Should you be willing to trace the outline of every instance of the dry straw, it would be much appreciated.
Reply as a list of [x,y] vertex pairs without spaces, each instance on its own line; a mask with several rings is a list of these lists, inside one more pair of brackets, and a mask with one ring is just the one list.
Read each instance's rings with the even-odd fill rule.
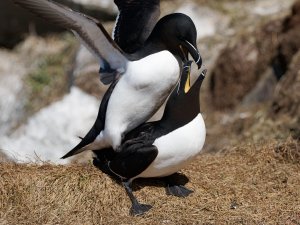
[[299,142],[289,139],[283,143],[272,143],[239,147],[217,154],[204,154],[199,156],[197,160],[186,169],[181,172],[189,178],[187,186],[195,191],[192,195],[184,199],[165,195],[163,180],[141,180],[134,183],[135,193],[140,201],[153,205],[153,210],[141,217],[132,217],[128,215],[130,203],[122,187],[114,182],[91,165],[72,165],[68,166],[40,165],[20,165],[8,163],[0,163],[0,224],[70,224],[74,225],[103,224],[290,224],[295,225],[300,223],[300,179]]

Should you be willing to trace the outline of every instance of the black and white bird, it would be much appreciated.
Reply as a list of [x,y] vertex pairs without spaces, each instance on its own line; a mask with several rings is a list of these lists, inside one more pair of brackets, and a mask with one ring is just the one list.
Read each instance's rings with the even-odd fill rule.
[[137,178],[166,177],[167,185],[167,193],[173,195],[181,197],[186,197],[192,192],[183,186],[175,184],[169,176],[177,172],[189,164],[199,153],[202,149],[205,141],[206,131],[204,120],[200,112],[199,91],[203,80],[207,71],[205,69],[190,88],[190,79],[190,62],[183,68],[183,72],[180,82],[169,97],[162,119],[158,121],[145,123],[134,129],[126,135],[122,144],[120,152],[116,152],[111,148],[105,149],[101,151],[94,151],[97,157],[95,158],[94,163],[99,169],[113,177],[121,179],[123,184],[132,203],[131,214],[136,215],[142,214],[150,209],[151,205],[140,204],[134,196],[132,192],[131,185],[132,181]]
[[128,132],[149,119],[157,110],[161,106],[177,83],[180,76],[182,64],[188,57],[189,52],[200,69],[202,62],[196,43],[197,32],[193,21],[186,15],[179,13],[171,14],[164,17],[158,21],[143,46],[136,51],[130,54],[124,53],[114,41],[110,37],[101,24],[96,20],[80,13],[74,11],[62,5],[52,1],[46,0],[11,0],[15,3],[27,9],[45,19],[72,31],[80,38],[90,51],[91,51],[99,58],[101,70],[100,78],[103,83],[107,84],[112,83],[108,91],[102,100],[98,116],[94,125],[88,133],[77,146],[64,156],[63,159],[86,150],[92,150],[112,146],[114,150],[118,151],[123,137]]

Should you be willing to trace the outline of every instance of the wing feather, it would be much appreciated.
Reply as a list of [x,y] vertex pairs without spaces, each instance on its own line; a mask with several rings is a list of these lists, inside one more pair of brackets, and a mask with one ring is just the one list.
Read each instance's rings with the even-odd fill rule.
[[[95,19],[78,12],[76,12],[56,2],[48,0],[13,0],[14,3],[51,22],[64,28],[71,30],[77,34],[83,42],[83,43],[95,56],[99,58],[102,67],[109,66],[108,69],[117,71],[119,75],[125,72],[128,60],[118,46],[112,39],[100,23]],[[116,76],[116,73],[112,73],[111,72],[112,76]]]

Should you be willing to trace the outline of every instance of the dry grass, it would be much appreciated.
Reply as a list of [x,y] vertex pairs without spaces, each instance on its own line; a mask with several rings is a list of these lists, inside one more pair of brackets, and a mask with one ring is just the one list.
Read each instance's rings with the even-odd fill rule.
[[166,195],[161,181],[140,180],[135,182],[135,193],[139,200],[153,205],[153,209],[147,214],[141,217],[132,217],[128,215],[130,204],[123,188],[117,184],[90,165],[72,165],[68,166],[0,164],[0,224],[141,224],[291,224],[295,225],[300,223],[300,183],[299,142],[289,139],[282,143],[270,143],[259,145],[240,146],[219,154],[203,154],[183,172],[190,180],[187,186],[195,191],[192,195],[184,199]]

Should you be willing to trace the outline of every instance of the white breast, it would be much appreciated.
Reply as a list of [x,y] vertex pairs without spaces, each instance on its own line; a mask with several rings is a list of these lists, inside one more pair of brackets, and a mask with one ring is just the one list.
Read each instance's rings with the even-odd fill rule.
[[113,148],[117,147],[121,141],[121,134],[125,131],[133,129],[150,118],[154,113],[163,103],[178,81],[180,74],[180,70],[178,62],[174,56],[168,51],[163,51],[148,56],[140,60],[131,62],[128,65],[126,73],[121,77],[110,98],[107,109],[104,133],[106,139],[110,141]]
[[191,122],[182,127],[175,130],[170,133],[159,138],[155,140],[154,144],[158,149],[158,154],[156,158],[148,168],[136,177],[158,177],[167,176],[177,172],[181,169],[188,165],[198,154],[202,150],[205,140],[206,135],[206,131],[204,121],[201,114],[198,114]]

